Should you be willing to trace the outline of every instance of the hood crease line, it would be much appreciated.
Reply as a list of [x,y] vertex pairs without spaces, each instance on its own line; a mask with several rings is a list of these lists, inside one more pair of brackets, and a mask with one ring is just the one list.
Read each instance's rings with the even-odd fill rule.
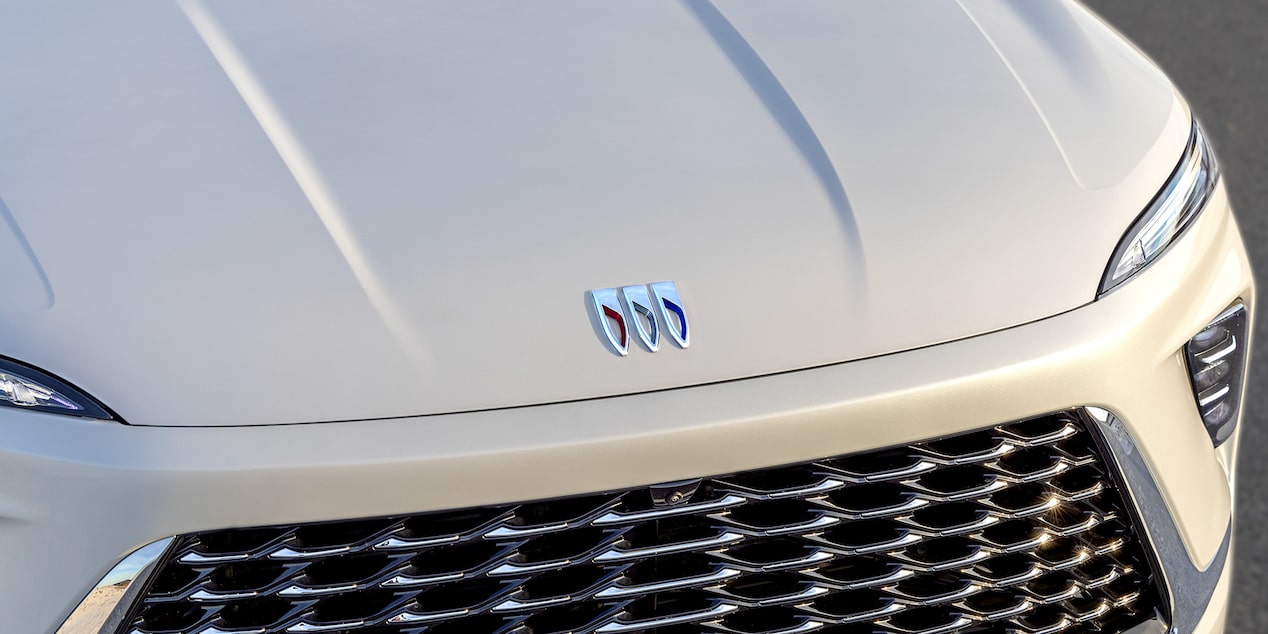
[[800,154],[817,179],[838,219],[845,236],[851,272],[851,292],[853,300],[862,301],[866,296],[866,259],[858,225],[839,173],[815,131],[795,101],[760,55],[735,27],[710,0],[682,0],[683,4],[711,37]]
[[344,213],[317,166],[262,83],[217,20],[200,0],[179,0],[179,5],[272,144],[329,235],[382,322],[407,356],[420,380],[426,377],[433,364],[428,348],[412,327],[358,241]]

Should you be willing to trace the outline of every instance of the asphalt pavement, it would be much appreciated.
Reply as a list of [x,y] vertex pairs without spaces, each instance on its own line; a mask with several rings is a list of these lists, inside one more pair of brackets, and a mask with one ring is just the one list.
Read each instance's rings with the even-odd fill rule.
[[[1086,0],[1088,4],[1144,50],[1172,77],[1193,107],[1213,141],[1262,292],[1268,291],[1268,0],[1221,0],[1198,2],[1182,0]],[[1230,613],[1229,634],[1268,633],[1268,388],[1268,305],[1261,301],[1255,320],[1256,343],[1247,395],[1238,476],[1234,603]]]

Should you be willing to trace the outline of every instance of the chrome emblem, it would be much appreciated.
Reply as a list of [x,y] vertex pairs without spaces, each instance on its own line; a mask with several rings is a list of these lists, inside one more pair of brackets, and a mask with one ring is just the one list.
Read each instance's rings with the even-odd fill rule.
[[682,348],[687,348],[689,344],[688,320],[674,282],[667,281],[646,285],[632,285],[619,288],[598,289],[589,291],[596,316],[604,334],[615,351],[622,356],[628,355],[632,334],[637,333],[639,339],[649,351],[656,352],[660,346],[662,323],[672,339]]

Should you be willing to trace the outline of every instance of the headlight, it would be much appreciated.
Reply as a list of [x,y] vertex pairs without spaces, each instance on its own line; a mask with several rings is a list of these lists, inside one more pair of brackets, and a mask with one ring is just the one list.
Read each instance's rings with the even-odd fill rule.
[[1183,157],[1167,183],[1145,211],[1134,223],[1116,249],[1105,274],[1098,295],[1106,293],[1138,273],[1165,251],[1190,224],[1204,206],[1214,189],[1219,176],[1217,164],[1200,126],[1194,120],[1190,139]]
[[5,406],[45,412],[107,420],[114,418],[103,406],[66,383],[43,372],[8,359],[0,358],[0,406]]

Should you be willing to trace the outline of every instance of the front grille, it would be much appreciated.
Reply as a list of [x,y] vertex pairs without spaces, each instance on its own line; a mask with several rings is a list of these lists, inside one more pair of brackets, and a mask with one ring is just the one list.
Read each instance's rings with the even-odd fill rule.
[[299,633],[356,634],[524,634],[569,633],[886,634],[1122,632],[1154,614],[1158,604],[1148,564],[1126,508],[1077,412],[1066,412],[909,446],[680,483],[532,503],[363,520],[207,532],[179,537],[120,633],[125,634]]

